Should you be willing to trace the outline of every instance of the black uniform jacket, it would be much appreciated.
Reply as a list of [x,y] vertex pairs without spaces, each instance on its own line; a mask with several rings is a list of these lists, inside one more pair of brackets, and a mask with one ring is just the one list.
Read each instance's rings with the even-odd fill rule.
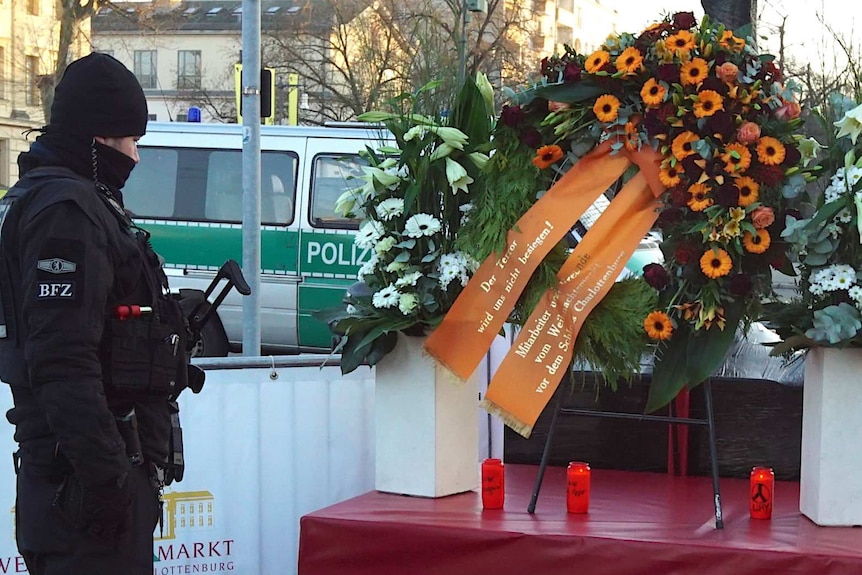
[[103,386],[103,370],[106,363],[106,325],[120,304],[149,305],[153,297],[142,270],[149,260],[135,232],[100,195],[94,183],[69,171],[67,177],[57,177],[55,168],[33,168],[16,185],[30,190],[10,206],[0,232],[0,248],[5,258],[16,309],[5,311],[14,324],[9,337],[0,341],[0,379],[11,385],[15,406],[6,416],[16,427],[15,439],[25,447],[28,443],[54,442],[85,487],[114,482],[128,471],[129,463],[114,417],[136,409],[145,459],[158,463],[166,460],[171,421],[167,398],[145,393],[116,392]]

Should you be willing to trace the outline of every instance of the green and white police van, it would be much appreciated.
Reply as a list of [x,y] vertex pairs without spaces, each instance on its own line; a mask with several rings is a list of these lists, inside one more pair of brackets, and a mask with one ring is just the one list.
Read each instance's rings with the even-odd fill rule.
[[[360,150],[381,145],[386,132],[359,124],[354,127],[306,127],[262,126],[261,131],[261,255],[260,322],[262,347],[265,353],[329,352],[333,338],[326,324],[311,317],[311,312],[338,304],[370,253],[355,246],[353,240],[359,221],[342,218],[333,212],[336,199],[345,190],[362,184],[349,178],[361,174]],[[165,260],[172,289],[205,289],[226,259],[242,260],[242,126],[226,124],[166,123],[149,122],[147,134],[139,142],[140,161],[123,191],[125,206],[134,214],[136,223],[151,233],[152,246]],[[242,297],[232,291],[218,310],[218,317],[205,326],[200,354],[210,356],[226,355],[230,349],[238,349],[242,341]]]

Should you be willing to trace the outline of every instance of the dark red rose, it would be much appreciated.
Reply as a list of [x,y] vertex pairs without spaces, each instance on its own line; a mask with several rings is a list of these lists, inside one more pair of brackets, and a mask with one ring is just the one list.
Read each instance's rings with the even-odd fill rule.
[[700,165],[703,164],[703,160],[699,154],[695,153],[696,154],[691,154],[682,160],[683,170],[690,181],[695,182],[699,180],[705,169]]
[[643,267],[643,277],[647,284],[659,291],[665,288],[669,284],[670,278],[669,274],[661,264],[651,263]]
[[696,24],[696,20],[693,12],[679,12],[674,14],[672,19],[674,26],[678,29],[683,30],[687,30],[691,28]]
[[696,254],[695,253],[695,249],[693,247],[686,244],[679,244],[676,248],[674,252],[674,258],[679,264],[684,265],[688,264]]
[[523,131],[522,130],[520,137],[522,142],[527,146],[535,149],[539,147],[542,143],[542,138],[541,134],[537,129],[533,128],[529,128]]
[[720,94],[721,96],[726,97],[729,91],[729,87],[725,82],[718,78],[713,76],[709,76],[700,85],[699,91],[706,90],[711,90]]
[[563,78],[565,82],[577,82],[581,80],[581,76],[582,72],[581,68],[574,62],[570,62],[566,64],[563,73]]
[[679,208],[673,207],[662,209],[656,221],[656,225],[658,228],[663,230],[674,225],[682,219],[682,212]]
[[655,137],[656,135],[665,133],[667,129],[667,123],[660,118],[660,109],[650,109],[645,113],[643,121],[643,126],[648,136]]
[[678,83],[680,80],[680,70],[677,64],[661,64],[657,71],[657,78],[661,81],[669,83]]
[[728,54],[722,51],[720,51],[715,54],[715,58],[714,67],[719,67],[728,60]]
[[784,179],[784,169],[780,166],[772,166],[761,164],[758,162],[752,162],[747,174],[761,184],[770,187],[774,187],[780,184]]
[[753,283],[750,277],[744,273],[740,273],[731,277],[729,283],[729,291],[732,296],[743,297],[749,295],[753,287]]
[[719,110],[706,119],[705,126],[709,134],[719,134],[724,141],[729,141],[736,131],[736,127],[732,115],[724,110]]
[[550,62],[548,57],[544,57],[541,61],[540,67],[542,75],[552,81],[556,81],[556,75]]
[[775,244],[768,249],[764,255],[769,266],[776,270],[781,270],[788,265],[785,248]]
[[785,158],[781,165],[785,168],[789,168],[797,165],[801,159],[801,154],[796,146],[791,144],[785,144]]
[[505,125],[512,127],[517,127],[523,121],[524,113],[520,106],[503,106],[501,113],[501,119]]
[[724,181],[726,182],[714,189],[714,195],[717,203],[722,206],[729,208],[738,206],[739,198],[739,189],[729,181]]
[[691,197],[687,190],[685,186],[676,186],[670,190],[670,201],[673,206],[679,208],[685,207],[688,201]]

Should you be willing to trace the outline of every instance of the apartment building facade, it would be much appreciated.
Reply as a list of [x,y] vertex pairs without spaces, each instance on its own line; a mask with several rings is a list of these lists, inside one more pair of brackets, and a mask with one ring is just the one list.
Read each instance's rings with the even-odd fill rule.
[[[58,3],[53,0],[0,0],[0,190],[5,189],[17,180],[18,174],[16,161],[19,153],[27,149],[29,144],[24,133],[28,130],[45,124],[40,91],[40,81],[52,74],[56,64],[59,30]],[[70,52],[73,58],[85,49],[89,30],[89,23],[85,22],[74,36]]]

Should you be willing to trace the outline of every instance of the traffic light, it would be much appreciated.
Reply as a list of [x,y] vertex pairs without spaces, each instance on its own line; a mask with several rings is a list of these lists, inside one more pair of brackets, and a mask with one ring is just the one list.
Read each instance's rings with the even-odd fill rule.
[[[264,124],[271,125],[275,123],[275,73],[274,69],[268,68],[261,69],[260,84],[260,117],[265,120]],[[237,116],[237,122],[242,124],[242,64],[235,64],[235,88],[236,106],[238,111]]]

